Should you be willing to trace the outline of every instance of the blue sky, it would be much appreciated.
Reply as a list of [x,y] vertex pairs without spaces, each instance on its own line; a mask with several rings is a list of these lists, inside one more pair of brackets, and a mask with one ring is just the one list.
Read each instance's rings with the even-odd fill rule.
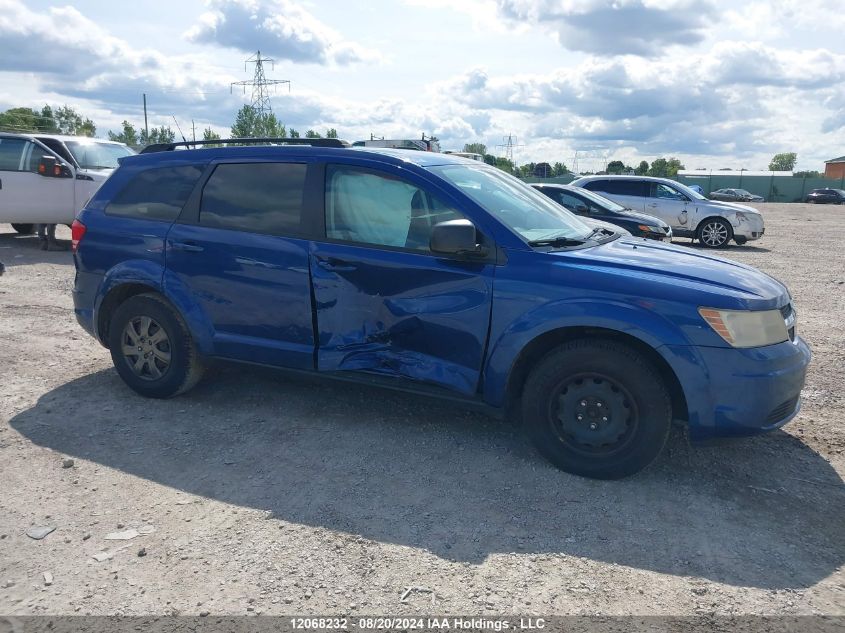
[[370,136],[415,137],[423,132],[438,135],[446,149],[460,149],[465,142],[484,142],[493,154],[509,133],[518,138],[517,161],[562,161],[571,166],[577,150],[580,169],[598,169],[607,157],[631,162],[678,155],[688,168],[765,168],[774,152],[797,151],[799,169],[822,169],[824,160],[845,154],[845,14],[827,0],[749,0],[742,3],[701,0],[381,0],[364,1],[232,0],[126,3],[79,0],[55,2],[0,0],[0,108],[68,104],[96,121],[101,136],[125,119],[142,125],[141,94],[147,93],[151,124],[170,124],[174,114],[185,131],[191,123],[225,132],[248,95],[230,91],[229,83],[250,78],[242,62],[258,48],[278,60],[267,76],[292,81],[271,99],[281,121],[299,130],[337,128],[342,138],[353,140]]

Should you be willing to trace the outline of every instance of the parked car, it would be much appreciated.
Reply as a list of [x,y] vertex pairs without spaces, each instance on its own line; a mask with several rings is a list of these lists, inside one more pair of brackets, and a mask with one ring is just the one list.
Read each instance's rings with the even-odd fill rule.
[[76,214],[118,165],[118,158],[131,155],[133,151],[124,144],[85,137],[0,132],[0,223],[11,223],[16,231],[26,234],[33,232],[36,224],[71,224]]
[[599,220],[620,227],[632,235],[660,241],[671,242],[672,238],[672,231],[668,224],[657,218],[625,208],[609,199],[585,189],[566,185],[537,183],[530,185],[571,212],[590,220]]
[[669,244],[624,237],[590,227],[539,192],[502,171],[476,161],[427,152],[346,148],[334,139],[294,139],[289,146],[245,146],[145,153],[127,158],[80,213],[72,228],[76,273],[73,297],[78,323],[110,350],[116,371],[130,388],[147,397],[166,398],[186,392],[198,382],[208,361],[215,358],[261,364],[446,397],[504,415],[517,415],[540,452],[559,468],[583,476],[614,479],[640,471],[662,451],[673,420],[684,420],[693,440],[761,433],[781,426],[798,413],[810,350],[796,333],[796,315],[787,287],[754,268]]
[[820,203],[827,204],[845,204],[845,190],[839,189],[821,188],[819,189],[814,189],[806,196],[805,201],[809,203],[816,204]]
[[732,202],[763,202],[766,200],[763,197],[749,192],[743,189],[729,188],[723,188],[711,192],[709,199]]
[[582,177],[569,184],[596,192],[628,208],[656,216],[670,225],[674,236],[696,239],[704,246],[710,248],[725,247],[732,239],[739,245],[761,238],[765,231],[763,218],[759,211],[752,207],[733,203],[709,200],[682,184],[665,178],[638,176],[603,176]]

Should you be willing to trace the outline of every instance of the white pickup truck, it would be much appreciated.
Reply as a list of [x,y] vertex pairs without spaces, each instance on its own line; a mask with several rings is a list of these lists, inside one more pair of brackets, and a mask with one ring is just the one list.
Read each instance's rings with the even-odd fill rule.
[[10,223],[19,233],[31,233],[38,224],[71,224],[78,212],[118,165],[118,158],[133,154],[133,150],[121,143],[86,137],[0,132],[0,223]]

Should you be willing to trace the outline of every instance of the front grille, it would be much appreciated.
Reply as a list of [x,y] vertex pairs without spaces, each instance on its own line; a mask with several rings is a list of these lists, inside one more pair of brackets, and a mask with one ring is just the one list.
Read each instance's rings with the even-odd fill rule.
[[798,396],[784,402],[773,409],[766,418],[766,424],[769,425],[777,423],[787,417],[794,412],[798,402]]

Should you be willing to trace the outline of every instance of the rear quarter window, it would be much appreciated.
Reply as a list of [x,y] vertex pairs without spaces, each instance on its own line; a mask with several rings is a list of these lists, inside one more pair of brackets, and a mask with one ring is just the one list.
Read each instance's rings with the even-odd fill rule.
[[105,214],[131,218],[172,222],[177,218],[202,173],[201,166],[184,166],[153,168],[143,171],[133,177],[105,208]]

